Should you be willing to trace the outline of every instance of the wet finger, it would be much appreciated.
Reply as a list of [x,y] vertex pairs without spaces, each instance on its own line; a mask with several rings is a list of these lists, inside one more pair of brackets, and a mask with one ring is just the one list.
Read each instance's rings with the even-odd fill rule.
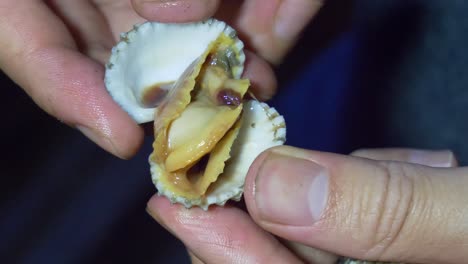
[[133,7],[138,14],[144,18],[151,21],[168,22],[176,22],[174,23],[201,21],[210,17],[216,12],[219,4],[219,0],[132,0]]

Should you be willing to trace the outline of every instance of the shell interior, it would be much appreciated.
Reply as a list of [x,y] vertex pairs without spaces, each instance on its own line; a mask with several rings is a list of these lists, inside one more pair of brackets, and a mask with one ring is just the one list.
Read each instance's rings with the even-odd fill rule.
[[121,34],[121,40],[112,50],[112,54],[106,67],[105,82],[107,89],[114,99],[138,123],[143,123],[153,121],[155,108],[164,100],[165,96],[189,65],[203,54],[208,46],[222,34],[234,40],[233,44],[225,54],[225,60],[229,62],[234,77],[238,78],[242,75],[245,58],[243,51],[243,44],[236,36],[236,31],[221,21],[212,18],[202,22],[182,24],[172,24],[153,22],[146,22],[135,26],[133,30]]
[[163,175],[159,166],[150,159],[152,178],[160,194],[166,196],[174,203],[180,203],[187,207],[198,206],[206,210],[211,204],[224,205],[228,199],[239,200],[242,195],[245,178],[249,169],[255,158],[265,150],[272,147],[284,144],[286,137],[286,127],[284,118],[273,108],[271,108],[266,104],[255,100],[251,100],[244,103],[242,117],[238,134],[233,143],[230,153],[231,158],[227,161],[224,169],[215,182],[211,184],[204,195],[194,199],[176,194],[166,187],[165,183],[162,179]]
[[233,39],[221,33],[218,39],[211,43],[203,55],[191,64],[171,90],[165,101],[158,107],[154,128],[155,134],[154,149],[149,161],[156,166],[155,171],[160,175],[159,180],[166,190],[175,196],[182,197],[187,200],[199,200],[203,198],[211,184],[215,182],[220,175],[224,171],[225,163],[230,157],[231,148],[239,132],[240,127],[243,99],[250,84],[248,80],[234,78],[231,67],[223,63],[223,55],[233,43]]

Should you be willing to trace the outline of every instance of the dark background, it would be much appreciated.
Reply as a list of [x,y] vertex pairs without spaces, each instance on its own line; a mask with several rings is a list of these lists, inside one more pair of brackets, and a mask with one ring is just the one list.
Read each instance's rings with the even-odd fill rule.
[[[454,150],[462,164],[468,163],[468,144],[466,140],[468,129],[468,53],[466,49],[468,26],[468,1],[419,0],[365,1],[328,0],[326,6],[305,32],[304,37],[278,71],[281,90],[272,104],[284,115],[288,125],[288,145],[344,153],[363,147],[406,147]],[[1,136],[0,183],[0,263],[189,263],[183,245],[166,232],[145,213],[146,202],[155,191],[150,179],[147,157],[151,151],[151,137],[137,156],[128,161],[119,160],[101,150],[76,131],[48,116],[5,76],[0,75],[3,99],[0,109],[3,114]]]

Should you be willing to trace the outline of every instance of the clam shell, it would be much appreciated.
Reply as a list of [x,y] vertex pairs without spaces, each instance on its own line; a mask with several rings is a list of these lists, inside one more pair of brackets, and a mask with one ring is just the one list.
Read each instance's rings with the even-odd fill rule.
[[[243,50],[244,45],[238,38],[234,29],[223,22],[215,19],[210,19],[203,22],[182,24],[169,24],[153,22],[148,22],[135,26],[133,30],[121,35],[121,40],[113,49],[109,62],[106,66],[105,83],[108,90],[115,101],[139,124],[155,120],[155,113],[159,113],[157,105],[150,107],[144,103],[144,95],[148,88],[161,84],[171,84],[166,87],[169,95],[178,89],[172,89],[174,83],[180,84],[187,76],[182,73],[187,72],[195,65],[200,65],[200,58],[205,54],[209,46],[222,35],[228,36],[234,42],[225,53],[232,79],[240,79],[244,69],[245,56]],[[224,205],[229,199],[237,200],[241,198],[246,175],[251,164],[260,153],[271,147],[284,144],[286,137],[286,130],[284,118],[274,109],[265,104],[254,100],[243,102],[241,123],[237,136],[229,152],[230,157],[225,163],[224,169],[215,182],[210,185],[207,192],[199,198],[189,199],[180,194],[173,193],[161,181],[165,170],[150,157],[149,160],[152,179],[160,194],[166,196],[174,203],[180,203],[187,207],[198,206],[206,210],[211,204]],[[159,110],[164,109],[162,105]]]
[[168,190],[160,183],[159,179],[161,176],[158,165],[150,160],[152,179],[158,190],[159,194],[168,197],[172,203],[180,203],[189,208],[193,206],[197,206],[207,210],[211,204],[223,205],[230,199],[238,201],[242,196],[245,179],[250,166],[258,155],[267,149],[276,146],[284,144],[286,137],[286,127],[284,118],[273,108],[264,103],[254,100],[244,103],[242,122],[239,134],[234,143],[231,153],[231,158],[227,164],[224,171],[215,183],[213,183],[206,195],[199,199],[189,199],[176,195]]
[[131,31],[121,34],[121,41],[113,48],[109,62],[106,66],[105,83],[107,89],[116,102],[138,123],[146,123],[154,120],[155,107],[145,107],[142,103],[142,95],[145,89],[156,84],[172,83],[177,81],[187,67],[201,55],[205,52],[207,46],[223,33],[236,40],[232,51],[236,61],[233,68],[233,75],[237,80],[243,73],[245,57],[243,50],[244,45],[238,38],[234,29],[223,22],[215,19],[209,19],[202,22],[182,24],[147,22],[135,26]]

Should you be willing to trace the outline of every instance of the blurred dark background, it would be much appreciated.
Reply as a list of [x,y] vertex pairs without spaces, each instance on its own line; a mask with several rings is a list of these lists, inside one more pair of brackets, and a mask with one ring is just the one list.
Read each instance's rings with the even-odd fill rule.
[[[466,137],[468,130],[468,54],[466,50],[468,35],[468,1],[412,0],[373,1],[369,0],[327,0],[324,8],[306,31],[304,36],[278,71],[281,91],[272,103],[285,117],[288,125],[288,145],[344,153],[363,147],[404,147],[454,150],[462,165],[468,163],[468,143]],[[101,150],[76,131],[48,116],[5,76],[0,74],[0,81],[4,100],[0,106],[4,116],[1,134],[0,235],[0,263],[189,263],[183,245],[153,221],[145,212],[146,202],[155,191],[149,176],[147,157],[151,151],[151,137],[137,156],[128,161],[119,160]]]

